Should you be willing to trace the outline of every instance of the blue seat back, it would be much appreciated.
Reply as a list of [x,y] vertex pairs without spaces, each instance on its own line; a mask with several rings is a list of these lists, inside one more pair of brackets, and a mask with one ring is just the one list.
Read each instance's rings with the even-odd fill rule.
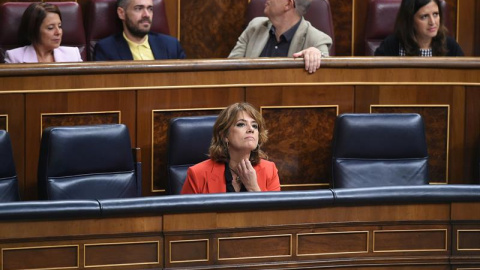
[[133,158],[129,133],[127,127],[121,123],[111,125],[74,126],[66,127],[51,127],[44,130],[42,137],[38,173],[39,195],[41,199],[60,200],[91,199],[123,198],[140,196],[141,173],[137,168],[137,164]]
[[7,202],[16,201],[20,200],[18,189],[18,182],[13,154],[12,146],[9,134],[4,130],[0,130],[0,202]]
[[403,185],[415,185],[428,184],[428,157],[424,125],[422,117],[417,114],[343,114],[336,119],[333,142],[332,183],[332,188],[346,188],[369,187]]
[[190,117],[180,117],[171,119],[168,132],[167,169],[168,178],[167,185],[167,194],[180,194],[187,175],[187,171],[189,167],[205,160],[209,158],[208,155],[213,132],[213,126],[218,116],[194,116]]

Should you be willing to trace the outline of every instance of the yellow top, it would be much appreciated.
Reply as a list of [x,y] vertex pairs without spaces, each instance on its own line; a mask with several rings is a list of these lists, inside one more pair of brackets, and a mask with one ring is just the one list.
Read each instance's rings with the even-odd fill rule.
[[143,43],[139,44],[136,43],[130,40],[126,37],[125,33],[123,33],[123,37],[124,37],[128,44],[134,60],[154,60],[153,52],[152,51],[148,41],[148,35],[146,35],[146,37]]

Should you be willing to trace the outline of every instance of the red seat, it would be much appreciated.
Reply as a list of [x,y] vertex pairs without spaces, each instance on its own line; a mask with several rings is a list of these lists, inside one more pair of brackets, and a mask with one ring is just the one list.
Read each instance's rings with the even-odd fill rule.
[[[334,57],[335,51],[334,29],[329,0],[313,0],[307,12],[304,17],[308,21],[316,28],[330,36],[332,39],[332,45],[330,48],[329,54]],[[246,24],[248,24],[253,18],[257,17],[264,16],[265,0],[251,0],[247,7]]]
[[[80,51],[83,60],[86,60],[86,54],[85,45],[86,47],[85,33],[81,8],[77,2],[53,2],[52,4],[57,5],[62,15],[62,20],[63,36],[61,46],[67,46],[78,47]],[[31,2],[7,2],[0,6],[0,25],[2,25],[2,31],[0,31],[0,62],[3,63],[4,59],[5,51],[14,48],[21,47],[18,40],[18,33],[22,15]]]
[[[388,35],[393,34],[397,15],[402,0],[370,0],[368,4],[367,19],[365,26],[365,55],[370,56],[374,55],[375,50]],[[443,12],[445,14],[444,21],[446,27],[451,29],[449,17],[446,8],[446,2],[442,0],[441,1]]]
[[[86,27],[86,38],[88,46],[88,59],[92,61],[94,47],[98,41],[111,35],[122,31],[122,25],[121,21],[118,17],[117,12],[116,0],[91,0],[87,8]],[[169,35],[169,28],[166,13],[164,0],[153,0],[153,20],[151,30],[150,31]]]

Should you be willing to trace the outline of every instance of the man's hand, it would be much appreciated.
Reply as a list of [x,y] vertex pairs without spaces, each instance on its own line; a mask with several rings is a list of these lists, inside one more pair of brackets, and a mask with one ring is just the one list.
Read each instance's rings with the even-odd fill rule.
[[316,70],[320,68],[321,58],[322,56],[321,51],[314,47],[309,47],[309,48],[293,54],[294,59],[295,58],[304,58],[305,66],[305,70],[306,70],[310,73],[314,73]]

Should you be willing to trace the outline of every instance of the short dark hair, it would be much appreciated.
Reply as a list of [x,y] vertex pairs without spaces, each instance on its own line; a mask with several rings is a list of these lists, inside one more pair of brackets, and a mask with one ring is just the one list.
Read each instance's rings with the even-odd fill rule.
[[227,145],[224,139],[228,136],[229,128],[234,125],[237,119],[237,114],[240,112],[245,112],[257,122],[258,126],[259,139],[257,148],[251,152],[249,160],[254,165],[258,164],[262,158],[267,158],[267,156],[261,149],[261,147],[268,139],[266,127],[262,116],[251,104],[243,102],[244,103],[236,103],[229,106],[220,113],[214,125],[212,141],[209,150],[209,155],[212,160],[224,163],[228,162],[230,158]]
[[432,40],[432,52],[434,56],[445,56],[447,52],[446,42],[447,30],[444,24],[444,16],[440,0],[402,0],[395,24],[395,34],[400,41],[404,49],[407,56],[420,56],[420,49],[415,37],[414,22],[414,16],[419,9],[433,1],[437,4],[440,16],[440,23],[437,35]]
[[126,10],[128,5],[130,1],[131,0],[117,0],[117,8],[120,7],[124,9],[125,10]]
[[62,19],[61,14],[59,8],[55,5],[49,3],[41,2],[36,2],[29,5],[25,11],[22,16],[21,22],[19,30],[19,41],[21,45],[29,45],[40,42],[40,27],[42,23],[46,17],[48,13],[53,13],[58,14],[61,21]]

